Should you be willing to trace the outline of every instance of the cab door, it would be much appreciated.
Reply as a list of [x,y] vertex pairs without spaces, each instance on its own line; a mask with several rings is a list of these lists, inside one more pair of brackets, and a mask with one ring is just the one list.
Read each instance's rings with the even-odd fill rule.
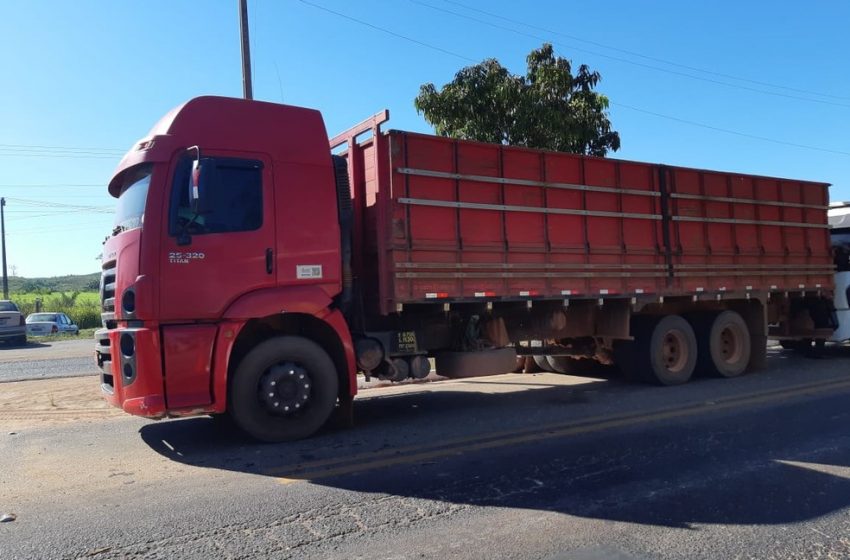
[[271,163],[266,157],[252,154],[243,157],[204,155],[202,164],[207,167],[197,203],[190,203],[192,163],[196,158],[189,154],[179,157],[174,167],[168,211],[167,235],[163,236],[160,269],[160,315],[163,321],[198,321],[218,319],[232,302],[244,293],[276,285],[275,254],[274,185]]

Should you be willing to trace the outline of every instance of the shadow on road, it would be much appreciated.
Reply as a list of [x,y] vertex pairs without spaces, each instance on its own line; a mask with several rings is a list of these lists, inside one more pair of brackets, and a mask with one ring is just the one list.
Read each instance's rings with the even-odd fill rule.
[[8,342],[0,344],[0,351],[7,350],[24,350],[42,348],[49,347],[53,345],[39,341],[35,341],[31,339],[28,339],[26,344],[10,343]]
[[[444,390],[370,399],[357,402],[357,427],[347,430],[327,430],[310,440],[276,445],[248,443],[234,430],[222,430],[220,421],[204,417],[145,425],[139,432],[150,448],[180,464],[281,478],[288,483],[301,479],[332,488],[482,506],[526,508],[600,519],[685,528],[701,523],[730,524],[787,524],[816,518],[850,506],[850,412],[846,411],[847,394],[828,394],[762,406],[631,425],[627,422],[591,433],[564,433],[535,430],[537,412],[591,406],[596,391],[633,393],[646,390],[615,381],[598,381],[576,386],[550,386],[533,390],[492,394]],[[506,428],[504,419],[524,416],[525,435],[505,445],[496,433]],[[804,365],[808,360],[784,353],[776,358]],[[455,438],[468,438],[468,444],[453,444]]]

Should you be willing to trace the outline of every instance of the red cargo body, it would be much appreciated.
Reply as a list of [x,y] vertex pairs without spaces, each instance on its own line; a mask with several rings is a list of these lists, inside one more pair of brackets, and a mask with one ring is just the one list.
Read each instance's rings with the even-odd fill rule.
[[672,296],[713,292],[765,292],[831,289],[833,268],[827,225],[828,184],[824,184],[691,169],[479,143],[397,131],[378,133],[381,118],[374,118],[371,138],[360,142],[340,136],[331,141],[334,146],[346,141],[356,216],[354,271],[364,286],[378,286],[365,292],[367,311],[385,315],[396,311],[398,305],[460,299],[588,298],[654,295]]

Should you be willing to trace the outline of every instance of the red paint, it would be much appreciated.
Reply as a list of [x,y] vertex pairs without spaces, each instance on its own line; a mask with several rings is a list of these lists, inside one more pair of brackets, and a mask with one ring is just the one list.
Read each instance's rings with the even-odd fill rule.
[[165,369],[164,373],[168,409],[205,406],[212,402],[211,391],[211,381],[213,345],[218,329],[216,325],[175,325],[163,327],[163,352]]
[[161,418],[166,415],[165,392],[161,368],[159,333],[157,329],[133,329],[136,341],[136,377],[132,382],[126,383],[122,375],[119,354],[119,340],[122,329],[116,329],[108,334],[112,351],[112,372],[114,385],[111,393],[105,393],[105,397],[110,404],[123,409],[129,413],[150,418]]

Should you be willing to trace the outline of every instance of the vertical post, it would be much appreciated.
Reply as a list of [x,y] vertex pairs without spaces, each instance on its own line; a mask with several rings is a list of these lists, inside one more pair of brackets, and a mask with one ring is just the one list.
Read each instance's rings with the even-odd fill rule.
[[241,51],[242,59],[243,87],[244,98],[249,100],[253,99],[251,69],[248,21],[247,0],[239,0],[240,18]]
[[3,292],[3,298],[7,300],[9,299],[6,253],[5,234],[5,223],[4,216],[5,198],[0,198],[0,235],[2,246],[2,270]]

